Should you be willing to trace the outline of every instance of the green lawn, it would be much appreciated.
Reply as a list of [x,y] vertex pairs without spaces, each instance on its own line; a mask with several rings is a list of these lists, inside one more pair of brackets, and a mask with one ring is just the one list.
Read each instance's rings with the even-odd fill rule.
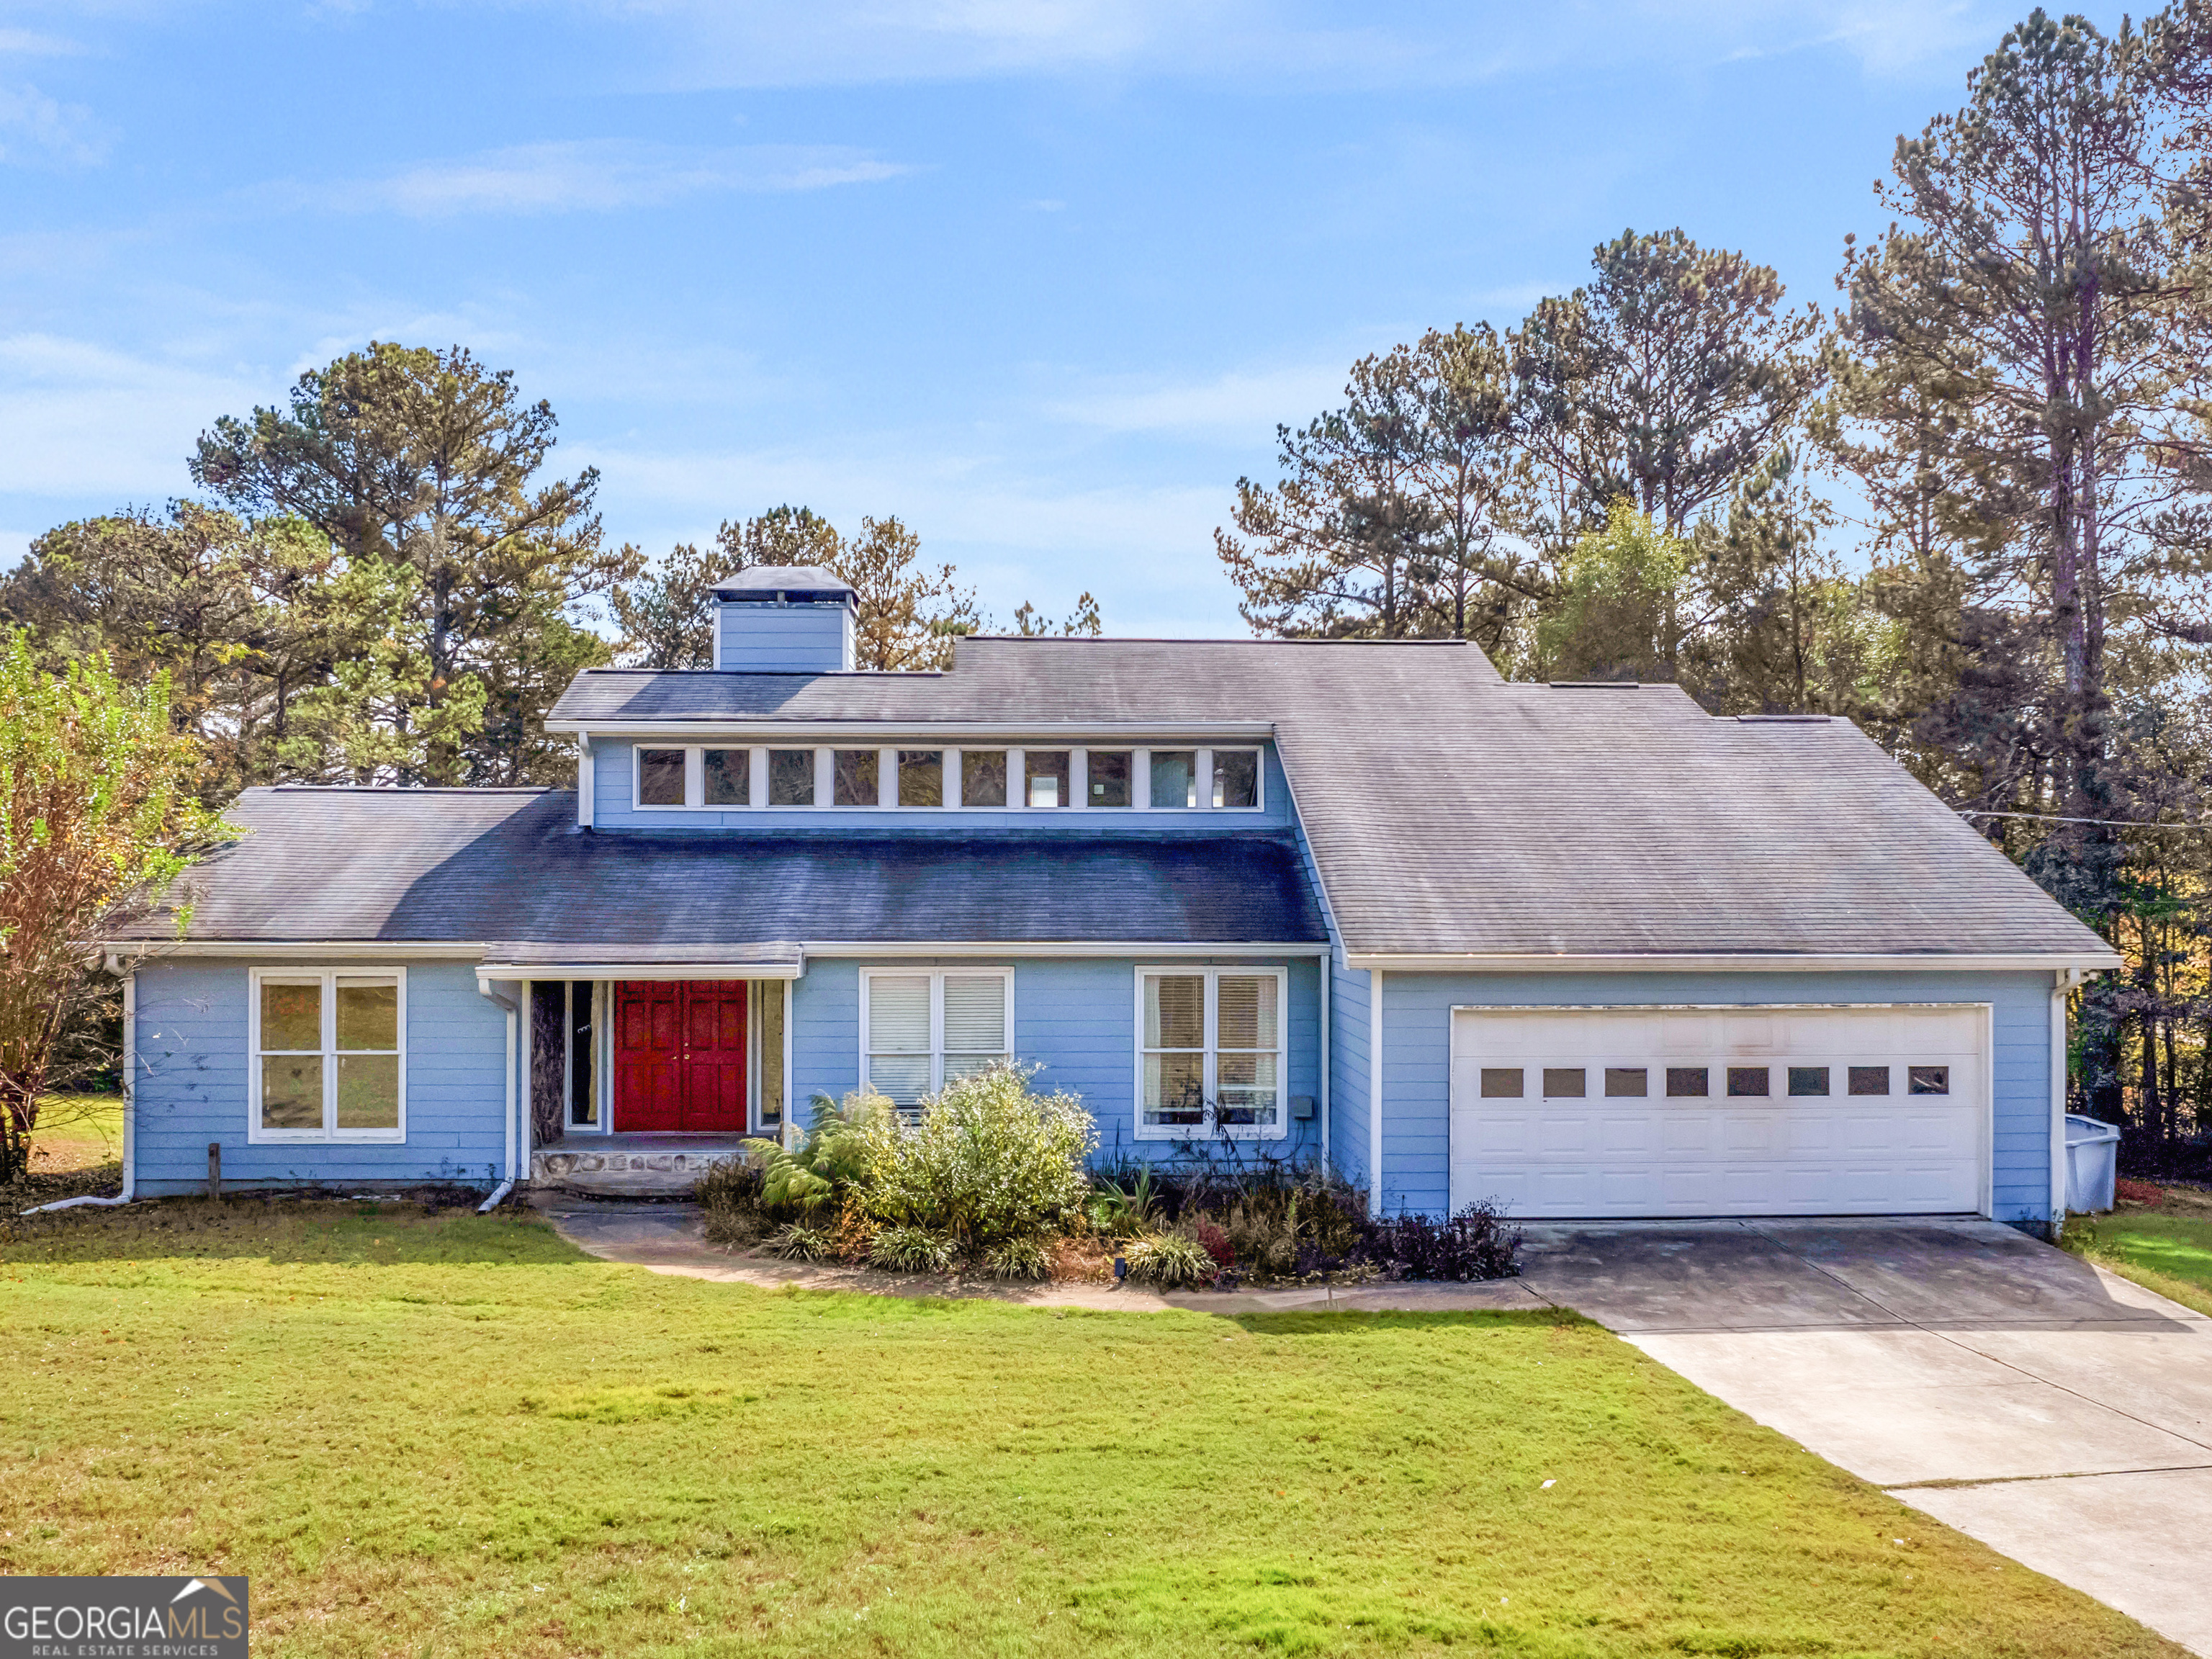
[[2212,1206],[2179,1188],[2176,1196],[2155,1209],[2129,1206],[2110,1214],[2070,1218],[2066,1243],[2081,1255],[2199,1311],[2212,1314]]
[[2122,1617],[1934,1524],[1720,1405],[1597,1328],[1565,1316],[1106,1314],[750,1290],[584,1260],[534,1220],[356,1203],[283,1206],[189,1200],[120,1212],[69,1212],[0,1230],[0,1572],[246,1572],[252,1579],[258,1654],[1139,1655],[1497,1649],[1516,1654],[2128,1655],[2179,1652]]
[[14,1188],[0,1188],[0,1208],[16,1209],[56,1199],[114,1189],[121,1181],[122,1109],[120,1095],[52,1095],[43,1099],[33,1137],[29,1180]]

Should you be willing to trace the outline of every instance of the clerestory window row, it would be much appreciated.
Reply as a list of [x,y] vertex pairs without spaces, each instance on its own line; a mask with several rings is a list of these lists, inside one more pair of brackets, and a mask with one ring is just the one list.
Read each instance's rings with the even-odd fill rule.
[[769,808],[848,808],[1199,811],[1258,811],[1263,805],[1264,770],[1259,749],[1049,748],[856,748],[641,744],[634,750],[633,805],[643,811]]

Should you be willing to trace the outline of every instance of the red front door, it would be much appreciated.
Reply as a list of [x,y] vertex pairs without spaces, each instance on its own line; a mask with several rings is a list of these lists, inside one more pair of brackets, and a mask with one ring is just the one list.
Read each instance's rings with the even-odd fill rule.
[[617,985],[613,1128],[621,1131],[742,1132],[746,1127],[746,988],[743,981],[625,981]]

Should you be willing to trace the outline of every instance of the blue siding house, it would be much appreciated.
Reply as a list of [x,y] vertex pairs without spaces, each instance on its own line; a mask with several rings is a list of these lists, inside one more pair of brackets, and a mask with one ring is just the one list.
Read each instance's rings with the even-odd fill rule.
[[2059,1212],[2064,991],[2114,956],[1846,721],[1710,717],[1673,685],[1513,684],[1462,641],[1212,641],[967,638],[946,672],[856,672],[852,591],[818,569],[748,570],[719,587],[712,671],[587,671],[559,699],[547,726],[576,743],[574,790],[248,790],[230,816],[248,832],[192,872],[174,897],[187,915],[109,944],[129,982],[127,1180],[146,1194],[195,1189],[214,1145],[228,1183],[678,1182],[744,1135],[783,1133],[813,1096],[870,1088],[909,1107],[963,1071],[1011,1057],[1089,1104],[1107,1157],[1180,1157],[1195,1144],[1328,1162],[1367,1190],[1377,1210],[1442,1212],[1489,1198],[1523,1218],[1948,1212],[2044,1226]]

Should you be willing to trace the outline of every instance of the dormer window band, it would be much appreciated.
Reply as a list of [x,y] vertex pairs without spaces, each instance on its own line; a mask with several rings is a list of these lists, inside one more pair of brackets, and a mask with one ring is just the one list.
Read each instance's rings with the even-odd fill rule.
[[[1263,769],[1258,748],[861,748],[640,742],[631,749],[632,809],[640,813],[806,809],[938,812],[945,811],[1144,812],[1258,811],[1264,806]],[[595,750],[596,763],[611,763],[611,747]]]

